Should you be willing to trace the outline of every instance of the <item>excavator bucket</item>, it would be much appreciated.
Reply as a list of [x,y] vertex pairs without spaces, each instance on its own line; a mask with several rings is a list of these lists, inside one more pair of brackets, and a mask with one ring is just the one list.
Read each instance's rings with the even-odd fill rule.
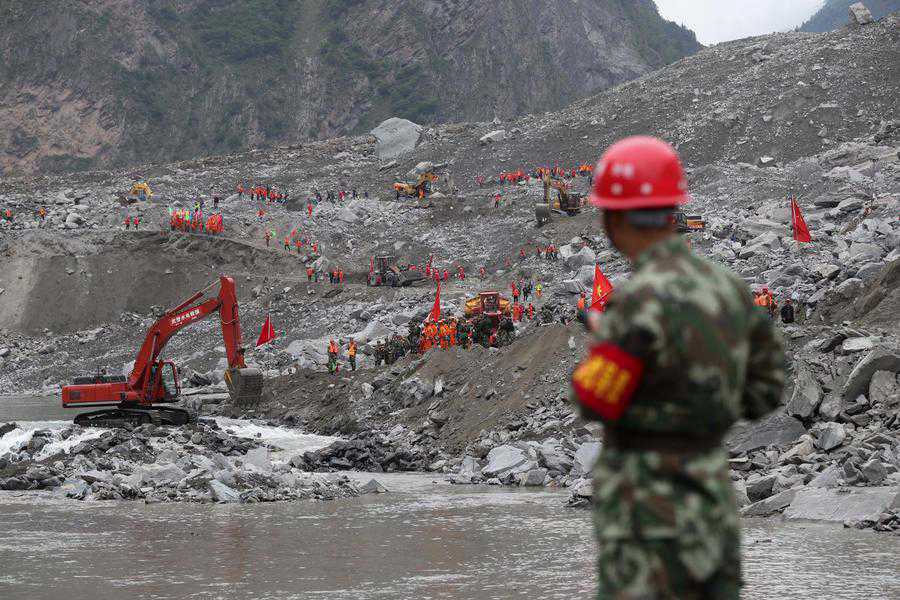
[[259,403],[262,395],[263,387],[263,376],[261,370],[254,368],[230,368],[225,371],[224,378],[233,404],[237,406],[254,406]]
[[536,222],[538,226],[540,226],[550,221],[551,216],[551,212],[550,205],[546,203],[536,203],[535,206],[535,210]]

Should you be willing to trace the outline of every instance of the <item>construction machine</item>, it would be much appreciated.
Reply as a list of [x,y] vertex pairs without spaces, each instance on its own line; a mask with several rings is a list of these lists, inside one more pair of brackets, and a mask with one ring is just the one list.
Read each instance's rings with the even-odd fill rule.
[[514,331],[514,327],[510,318],[511,310],[510,302],[495,291],[485,291],[474,297],[466,300],[464,307],[464,316],[471,321],[476,342],[486,347],[493,346],[505,346],[512,342]]
[[674,214],[674,219],[678,233],[690,233],[705,230],[705,222],[703,219],[702,215],[687,215],[682,211],[676,211]]
[[[584,205],[583,195],[570,192],[565,182],[551,177],[545,172],[543,176],[544,195],[543,202],[535,205],[535,213],[538,227],[550,221],[552,212],[574,216],[579,214]],[[551,197],[551,192],[554,188],[558,192],[555,201]]]
[[423,199],[431,192],[431,186],[440,178],[432,172],[426,172],[419,175],[416,184],[412,184],[404,182],[397,182],[393,185],[396,195],[398,201],[402,196]]
[[424,279],[424,275],[419,271],[402,268],[397,265],[394,257],[387,255],[373,257],[372,271],[368,279],[368,285],[373,286],[406,287],[413,285],[416,282]]
[[126,199],[131,203],[139,201],[148,201],[152,199],[153,193],[148,183],[144,182],[135,182],[129,191]]
[[219,315],[228,364],[224,377],[231,398],[237,406],[258,403],[262,393],[263,383],[262,373],[257,368],[248,368],[245,362],[234,279],[223,275],[219,280],[219,296],[203,299],[215,282],[168,311],[151,326],[139,351],[130,374],[126,377],[101,375],[76,378],[73,384],[62,387],[62,404],[63,408],[114,407],[80,414],[74,418],[77,425],[111,427],[152,423],[158,425],[183,425],[190,421],[190,414],[183,409],[167,406],[177,401],[181,391],[175,362],[159,358],[170,338],[180,330],[214,313]]
[[464,315],[467,319],[482,315],[498,320],[503,316],[509,316],[511,309],[509,300],[501,296],[499,292],[493,291],[484,291],[478,295],[465,301],[464,310]]

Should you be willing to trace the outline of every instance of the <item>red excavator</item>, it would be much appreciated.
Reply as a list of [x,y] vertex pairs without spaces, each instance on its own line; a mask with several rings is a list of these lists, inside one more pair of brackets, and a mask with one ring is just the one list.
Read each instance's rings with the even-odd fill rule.
[[245,364],[234,279],[222,275],[219,280],[220,288],[218,296],[199,302],[214,283],[165,313],[149,330],[128,377],[100,375],[76,378],[73,385],[62,387],[62,404],[64,408],[107,406],[116,407],[79,414],[75,419],[76,424],[86,426],[114,427],[130,424],[184,425],[191,419],[189,413],[183,409],[162,405],[176,402],[180,394],[177,368],[172,361],[160,359],[160,355],[171,337],[181,329],[216,312],[220,317],[228,364],[224,377],[231,398],[238,406],[259,402],[263,385],[262,373],[256,368],[247,368]]

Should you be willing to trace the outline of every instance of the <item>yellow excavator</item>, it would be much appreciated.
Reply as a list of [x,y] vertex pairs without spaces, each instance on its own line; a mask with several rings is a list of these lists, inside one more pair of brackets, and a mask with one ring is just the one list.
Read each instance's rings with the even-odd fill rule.
[[[538,227],[550,221],[552,212],[563,213],[572,216],[579,214],[584,205],[583,195],[570,193],[565,182],[555,179],[544,173],[543,178],[544,193],[543,202],[535,204],[535,213]],[[555,201],[551,197],[551,192],[554,188],[558,192]]]
[[139,201],[149,201],[152,199],[153,193],[148,183],[144,182],[135,182],[125,197],[125,201],[130,204]]
[[404,182],[396,182],[393,186],[398,201],[401,197],[409,197],[421,199],[425,198],[427,194],[431,192],[431,186],[440,178],[432,172],[426,172],[419,175],[418,179],[415,185]]

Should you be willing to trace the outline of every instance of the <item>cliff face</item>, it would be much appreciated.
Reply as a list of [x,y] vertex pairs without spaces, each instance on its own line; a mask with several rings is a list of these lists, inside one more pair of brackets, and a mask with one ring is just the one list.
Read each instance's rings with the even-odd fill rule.
[[[800,27],[801,31],[816,32],[827,32],[842,27],[848,23],[848,11],[850,6],[861,0],[827,0],[823,7]],[[863,4],[871,11],[874,18],[878,19],[892,12],[900,10],[900,0],[863,0]]]
[[482,120],[552,110],[699,50],[694,34],[660,17],[652,0],[184,0],[49,0],[37,3],[0,3],[0,144],[0,174],[49,172],[172,160],[364,131],[388,116],[401,116],[424,123],[453,120]]

